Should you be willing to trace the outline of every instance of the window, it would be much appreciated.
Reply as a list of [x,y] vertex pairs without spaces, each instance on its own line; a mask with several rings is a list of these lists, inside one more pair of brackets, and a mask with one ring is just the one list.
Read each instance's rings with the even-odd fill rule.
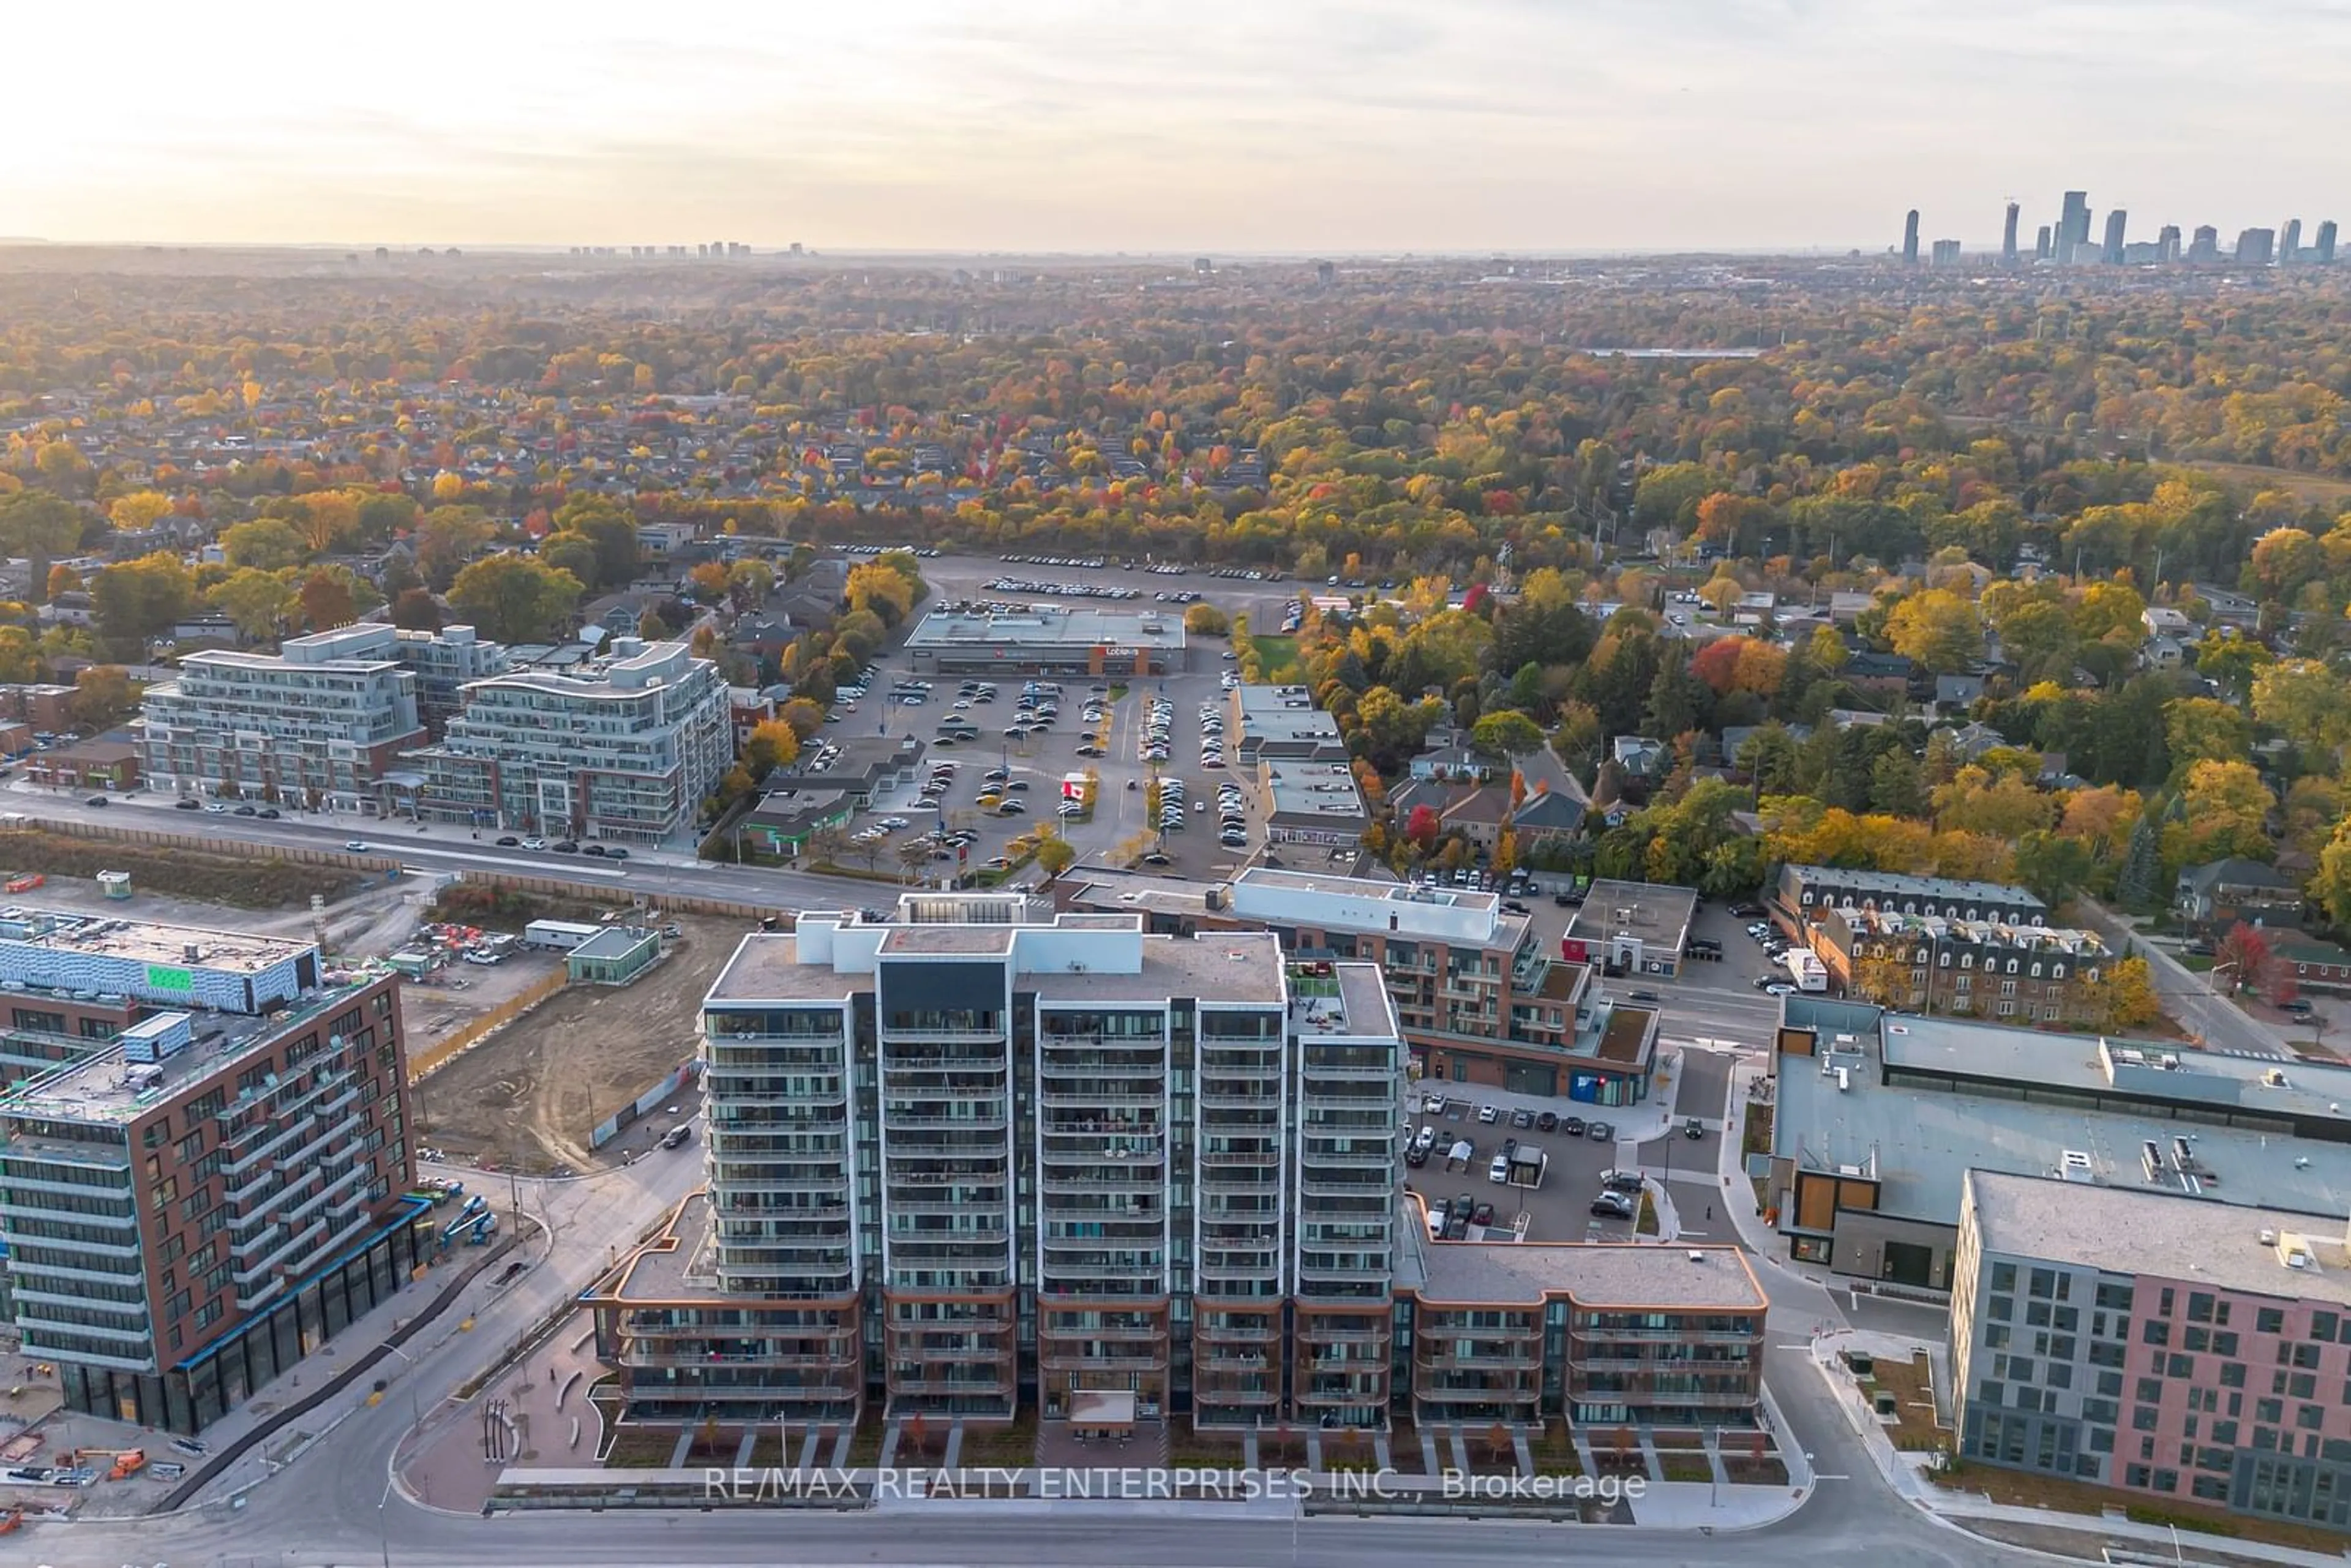
[[2179,1478],[2177,1470],[2158,1469],[2154,1471],[2151,1483],[2153,1490],[2163,1492],[2176,1492],[2179,1488]]
[[2256,1332],[2266,1334],[2274,1334],[2283,1332],[2283,1315],[2281,1309],[2265,1307],[2257,1310]]
[[2298,1406],[2296,1413],[2296,1426],[2302,1429],[2314,1431],[2323,1427],[2325,1411],[2323,1406],[2311,1404]]
[[2136,1398],[2144,1403],[2155,1403],[2160,1400],[2162,1394],[2162,1385],[2158,1378],[2141,1376],[2136,1383]]
[[2283,1425],[2283,1401],[2275,1398],[2263,1398],[2257,1400],[2255,1407],[2255,1419],[2260,1422],[2272,1425]]
[[2213,1320],[2215,1299],[2210,1292],[2193,1291],[2189,1296],[2187,1317],[2190,1322],[2209,1323]]
[[2222,1364],[2220,1370],[2220,1382],[2222,1386],[2228,1388],[2243,1388],[2246,1385],[2246,1368],[2241,1361]]
[[2332,1341],[2337,1337],[2338,1315],[2333,1312],[2318,1311],[2313,1313],[2309,1333],[2311,1338],[2319,1341]]
[[2160,1413],[2155,1406],[2141,1405],[2134,1407],[2132,1425],[2135,1431],[2152,1432],[2158,1429]]
[[2161,1346],[2169,1344],[2169,1323],[2153,1319],[2146,1321],[2142,1326],[2142,1338],[2146,1344]]

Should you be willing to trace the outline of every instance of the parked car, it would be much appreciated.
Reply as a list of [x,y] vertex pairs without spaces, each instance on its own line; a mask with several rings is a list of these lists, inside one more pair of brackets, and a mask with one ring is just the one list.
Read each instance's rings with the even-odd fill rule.
[[[86,801],[87,805],[96,807],[107,807],[110,803],[109,798],[101,794],[89,797]],[[248,813],[250,809],[246,809]]]
[[549,847],[546,840],[535,836],[524,839],[521,847],[528,851],[544,851]]
[[1636,1172],[1612,1170],[1602,1173],[1602,1186],[1609,1192],[1626,1195],[1636,1195],[1643,1190],[1644,1180]]
[[1496,1217],[1494,1204],[1489,1201],[1477,1203],[1471,1211],[1470,1224],[1477,1227],[1489,1227],[1492,1225]]
[[[258,808],[249,803],[241,804],[235,808],[232,814],[239,817],[251,818],[258,818]],[[99,803],[103,803],[103,798],[99,798]]]
[[1590,1205],[1589,1214],[1595,1217],[1619,1218],[1633,1218],[1635,1212],[1634,1203],[1625,1196],[1612,1192],[1604,1192],[1595,1197]]
[[1510,1124],[1515,1128],[1524,1130],[1535,1126],[1535,1117],[1533,1113],[1524,1108],[1517,1108],[1512,1111],[1510,1117]]
[[1547,1110],[1539,1113],[1535,1118],[1534,1125],[1538,1131],[1548,1133],[1555,1131],[1560,1126],[1560,1119],[1556,1113]]
[[496,847],[508,848],[516,848],[521,846],[522,841],[517,836],[507,835],[495,840]]
[[580,852],[580,845],[576,841],[566,839],[556,842],[550,846],[554,852],[563,854],[575,854]]
[[201,801],[193,798],[183,797],[172,803],[175,809],[185,810],[200,810],[203,805]]
[[277,809],[273,807],[263,807],[256,814],[259,819],[274,821],[281,819],[282,813]]
[[1573,1115],[1568,1115],[1561,1120],[1559,1130],[1570,1136],[1580,1137],[1585,1134],[1586,1124],[1583,1119]]
[[1587,1124],[1586,1136],[1593,1141],[1611,1142],[1614,1140],[1615,1134],[1612,1124],[1603,1121],[1593,1121]]

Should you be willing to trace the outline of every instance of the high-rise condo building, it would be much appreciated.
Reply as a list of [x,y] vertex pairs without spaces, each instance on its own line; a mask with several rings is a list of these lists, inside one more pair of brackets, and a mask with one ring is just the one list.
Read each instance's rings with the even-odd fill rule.
[[1017,895],[911,894],[890,918],[802,913],[796,932],[746,936],[705,998],[707,1186],[675,1211],[667,1231],[590,1291],[601,1350],[621,1371],[622,1420],[663,1427],[768,1421],[846,1427],[872,1410],[930,1424],[1006,1425],[1023,1412],[1101,1430],[1186,1416],[1201,1429],[1379,1428],[1397,1408],[1453,1419],[1560,1418],[1703,1424],[1750,1419],[1759,1396],[1763,1297],[1735,1250],[1431,1240],[1428,1209],[1401,1184],[1406,1054],[1386,982],[1373,963],[1299,960],[1264,931],[1147,936],[1142,914],[1056,914]]
[[2292,265],[2301,260],[2302,221],[2297,217],[2286,221],[2282,231],[2277,258],[2279,265]]
[[2273,264],[2275,236],[2273,230],[2263,227],[2252,227],[2241,231],[2235,248],[2234,258],[2238,265],[2266,267]]
[[2019,261],[2019,239],[2020,204],[2012,201],[2006,205],[2002,241],[2002,261],[2004,266],[2014,267]]
[[1918,263],[1919,256],[1920,215],[1917,209],[1910,209],[1906,216],[1902,253],[1904,265],[1914,267]]
[[2157,255],[2157,261],[2167,264],[2178,262],[2181,256],[2181,232],[2178,225],[2165,225],[2159,229]]
[[2108,265],[2120,265],[2124,255],[2127,217],[2126,209],[2116,208],[2110,211],[2105,223],[2103,247],[2103,259]]
[[2318,265],[2332,265],[2335,259],[2338,226],[2334,219],[2321,221],[2316,231],[2313,259]]
[[2085,192],[2070,191],[2064,193],[2060,218],[2055,237],[2055,256],[2062,262],[2071,262],[2076,246],[2089,242],[2091,216]]

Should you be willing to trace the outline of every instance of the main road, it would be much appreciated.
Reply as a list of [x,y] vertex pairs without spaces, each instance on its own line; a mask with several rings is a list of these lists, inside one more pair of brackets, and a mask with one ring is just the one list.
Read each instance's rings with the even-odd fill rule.
[[474,840],[466,830],[437,825],[420,834],[413,824],[345,814],[298,813],[275,821],[173,810],[163,796],[113,797],[109,807],[90,807],[82,793],[20,785],[0,795],[0,813],[157,831],[174,831],[218,841],[224,853],[253,847],[339,851],[353,841],[367,844],[367,852],[428,874],[479,870],[527,876],[553,876],[610,889],[612,899],[695,897],[728,900],[781,911],[807,908],[831,909],[891,903],[895,894],[883,883],[807,873],[699,862],[683,854],[636,855],[620,865],[597,857],[496,847],[491,838]]

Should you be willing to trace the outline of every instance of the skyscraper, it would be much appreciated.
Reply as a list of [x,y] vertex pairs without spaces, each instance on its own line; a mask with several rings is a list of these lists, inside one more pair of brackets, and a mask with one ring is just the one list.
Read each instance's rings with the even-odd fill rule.
[[2192,263],[2210,263],[2218,260],[2217,228],[2211,225],[2199,225],[2195,230],[2186,259]]
[[2103,258],[2107,265],[2121,265],[2124,254],[2127,214],[2126,210],[2118,207],[2110,211],[2105,224],[2103,246]]
[[2297,217],[2287,220],[2283,229],[2278,254],[2279,265],[2292,265],[2300,259],[2300,245],[2302,231],[2302,221]]
[[1961,245],[1958,239],[1938,239],[1932,243],[1932,265],[1938,268],[1955,267],[1960,263]]
[[2062,211],[2055,236],[2054,256],[2062,263],[2071,263],[2074,246],[2088,242],[2090,230],[2090,214],[2085,192],[2070,191],[2064,193]]
[[1918,263],[1920,214],[1917,209],[1910,209],[1906,217],[1902,254],[1905,266],[1914,267]]
[[2053,247],[2054,244],[2053,226],[2049,225],[2038,225],[2036,240],[2035,261],[2051,259],[2054,253]]
[[2263,226],[2242,230],[2236,246],[2234,259],[2239,265],[2268,267],[2273,260],[2275,232]]
[[2179,262],[2181,255],[2180,230],[2178,225],[2165,225],[2160,228],[2158,245],[2158,261],[2167,264]]
[[2019,260],[2018,236],[2020,212],[2020,204],[2011,200],[2006,206],[2002,245],[2002,264],[2012,267]]
[[2332,265],[2335,259],[2337,233],[2337,225],[2334,219],[2321,221],[2316,232],[2314,256],[2315,263],[2322,266]]

